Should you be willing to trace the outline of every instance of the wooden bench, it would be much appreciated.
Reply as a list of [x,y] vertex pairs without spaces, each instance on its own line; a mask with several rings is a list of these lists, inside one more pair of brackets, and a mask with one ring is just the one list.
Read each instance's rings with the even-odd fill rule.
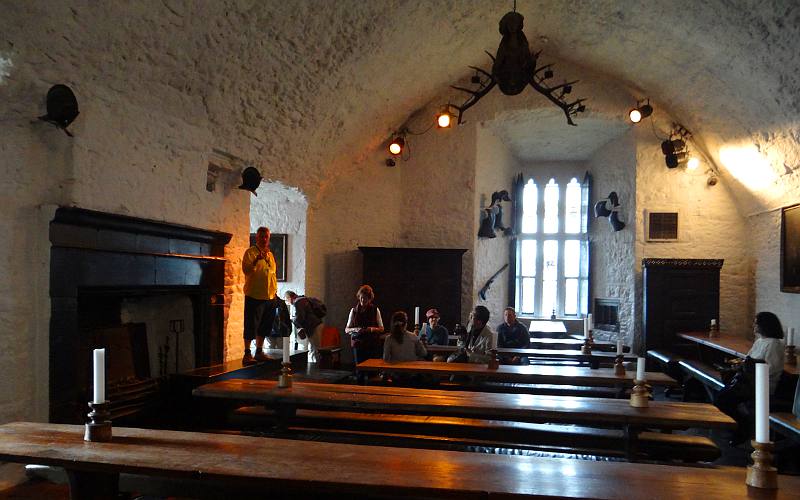
[[735,426],[735,421],[711,405],[654,401],[646,408],[633,408],[626,400],[593,398],[586,398],[413,389],[409,388],[305,383],[295,382],[291,388],[283,389],[277,387],[277,382],[264,380],[228,380],[202,386],[192,391],[195,396],[242,402],[257,402],[277,410],[280,417],[279,424],[284,429],[293,423],[298,408],[309,409],[469,418],[485,418],[521,422],[573,424],[594,427],[608,427],[625,430],[625,448],[629,457],[636,457],[639,433],[646,429],[729,428]]
[[[72,498],[114,498],[120,473],[140,474],[157,480],[174,495],[185,496],[188,482],[198,485],[204,496],[234,498],[249,495],[283,498],[309,497],[320,498],[364,497],[379,498],[448,498],[495,500],[527,497],[617,499],[622,498],[702,498],[706,500],[752,497],[745,483],[745,469],[740,467],[705,468],[559,459],[366,446],[215,434],[114,427],[114,441],[107,443],[88,443],[83,440],[84,426],[19,422],[0,426],[0,460],[64,467],[70,476]],[[778,500],[795,498],[800,488],[800,477],[778,476],[779,489],[769,492],[769,498]]]
[[[714,395],[725,386],[717,369],[707,364],[698,361],[685,359],[678,362],[678,366],[691,380],[695,380],[700,383],[705,390],[709,400],[714,401]],[[684,396],[687,397],[691,392],[687,386],[689,379],[684,384]]]
[[[396,446],[430,449],[445,449],[462,451],[507,449],[518,450],[532,450],[544,452],[626,458],[624,430],[596,428],[570,425],[542,424],[469,418],[369,413],[299,409],[288,426],[280,431],[281,436],[284,432],[310,434],[334,441],[346,438],[360,438],[360,442],[369,441],[369,445]],[[646,460],[696,462],[709,462],[717,459],[722,453],[709,437],[642,431],[637,436],[636,458]],[[245,406],[234,411],[230,423],[239,428],[254,428],[263,433],[266,425],[277,424],[280,418],[278,412],[262,407]]]
[[785,412],[772,412],[770,415],[770,424],[773,429],[795,441],[800,442],[800,418],[791,413]]

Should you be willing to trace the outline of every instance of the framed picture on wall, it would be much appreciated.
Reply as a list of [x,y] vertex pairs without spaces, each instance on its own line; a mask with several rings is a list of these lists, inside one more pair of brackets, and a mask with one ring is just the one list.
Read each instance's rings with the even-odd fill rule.
[[[276,273],[278,282],[287,282],[287,247],[288,235],[283,233],[271,233],[269,246],[276,263]],[[250,233],[250,245],[253,246],[256,244],[256,233]]]
[[800,204],[783,208],[781,219],[781,292],[800,293]]

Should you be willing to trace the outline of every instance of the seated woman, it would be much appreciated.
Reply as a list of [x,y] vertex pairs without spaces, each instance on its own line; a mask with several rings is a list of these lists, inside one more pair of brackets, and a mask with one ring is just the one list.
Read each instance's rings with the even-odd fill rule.
[[768,312],[760,312],[756,315],[753,325],[753,329],[756,339],[741,366],[743,372],[735,376],[732,382],[725,386],[715,397],[714,403],[720,410],[734,418],[739,425],[737,432],[732,439],[732,443],[737,444],[744,441],[747,437],[751,428],[751,422],[752,408],[754,404],[754,375],[748,367],[752,367],[752,361],[765,362],[769,365],[769,379],[770,395],[774,394],[784,370],[784,354],[783,329],[780,321],[775,314]]
[[[425,347],[421,341],[414,333],[407,331],[407,314],[401,310],[392,314],[390,332],[384,341],[383,360],[389,362],[416,361],[420,359],[424,359],[427,354]],[[392,374],[388,376],[384,376],[384,380],[389,383],[406,386],[428,386],[432,384],[432,379],[422,374]]]
[[401,311],[397,311],[392,314],[390,335],[384,340],[383,360],[387,362],[400,361],[415,361],[419,359],[424,359],[427,354],[425,347],[417,336],[406,330],[407,322],[407,316],[405,312]]
[[426,315],[428,322],[424,324],[420,333],[420,339],[424,342],[430,345],[448,345],[449,341],[449,333],[446,327],[439,324],[440,319],[440,315],[437,309],[434,308],[427,310]]

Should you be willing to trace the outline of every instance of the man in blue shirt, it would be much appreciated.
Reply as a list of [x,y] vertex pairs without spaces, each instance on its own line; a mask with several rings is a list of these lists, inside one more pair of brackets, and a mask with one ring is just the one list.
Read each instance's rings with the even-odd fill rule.
[[[517,321],[514,308],[508,307],[503,312],[504,322],[497,327],[498,337],[498,348],[529,348],[530,335],[527,328],[521,323]],[[528,364],[527,357],[515,356],[511,360],[512,364]]]

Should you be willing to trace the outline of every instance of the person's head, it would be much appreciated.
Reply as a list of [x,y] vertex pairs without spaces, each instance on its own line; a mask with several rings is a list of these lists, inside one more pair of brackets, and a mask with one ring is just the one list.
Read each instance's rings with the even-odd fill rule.
[[431,308],[426,312],[426,316],[428,320],[429,325],[434,329],[439,323],[440,319],[440,315],[437,309]]
[[485,306],[479,305],[474,308],[473,313],[473,328],[482,328],[488,323],[490,316],[490,312]]
[[374,292],[371,286],[365,284],[360,286],[356,294],[356,297],[360,306],[365,307],[373,301],[374,297]]
[[753,325],[754,333],[762,337],[782,339],[783,337],[783,328],[779,319],[774,313],[764,311],[756,314]]
[[298,296],[295,292],[291,291],[286,291],[284,295],[284,301],[289,305],[293,305]]
[[261,250],[265,250],[269,246],[270,238],[270,230],[266,227],[262,226],[257,229],[256,236],[256,244]]
[[408,321],[408,317],[404,311],[397,311],[392,314],[391,319],[391,336],[397,341],[401,344],[405,333]]
[[511,326],[516,323],[516,316],[514,308],[510,307],[508,307],[504,309],[503,318],[504,316],[504,321],[507,325]]

